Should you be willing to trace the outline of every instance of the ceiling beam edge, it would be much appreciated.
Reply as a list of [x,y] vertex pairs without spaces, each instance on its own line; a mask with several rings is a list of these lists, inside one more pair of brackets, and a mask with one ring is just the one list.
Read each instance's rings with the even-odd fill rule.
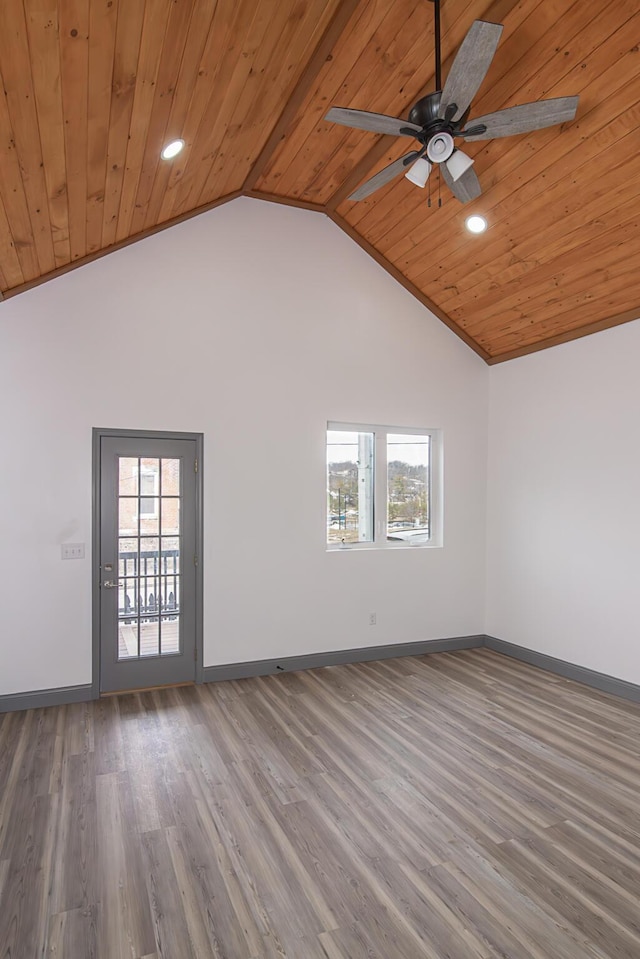
[[483,360],[489,364],[490,355],[430,299],[403,275],[400,270],[363,237],[341,216],[334,210],[327,209],[327,216],[355,242],[391,276],[454,333]]
[[227,203],[241,196],[243,191],[235,191],[197,208],[186,212],[154,226],[105,248],[86,255],[45,274],[0,293],[0,299],[6,300],[36,287],[123,248],[163,231],[203,213],[207,212]]
[[[360,183],[364,181],[373,168],[383,159],[389,148],[389,138],[383,135],[379,137],[372,148],[354,167],[343,183],[329,199],[326,204],[328,212],[336,209],[355,189]],[[492,21],[496,18],[501,19],[507,16],[520,0],[491,0],[483,14],[482,19]],[[435,73],[430,73],[427,84],[413,102],[417,102],[420,98],[434,92],[435,80]],[[453,62],[457,49],[445,61],[443,65],[445,76]]]
[[537,352],[599,332],[640,319],[640,306],[634,309],[589,323],[584,326],[550,337],[544,340],[489,357],[487,361],[491,366]]
[[285,134],[286,130],[296,114],[336,43],[361,0],[338,0],[337,8],[318,43],[273,129],[244,182],[243,192],[248,193],[254,189]]
[[256,190],[248,190],[242,195],[252,198],[284,205],[326,214],[325,206],[300,199],[287,197]]

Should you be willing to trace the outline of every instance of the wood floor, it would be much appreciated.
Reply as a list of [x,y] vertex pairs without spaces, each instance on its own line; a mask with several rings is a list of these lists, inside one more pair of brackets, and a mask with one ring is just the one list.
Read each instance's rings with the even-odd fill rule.
[[90,959],[204,959],[496,959],[637,959],[640,955],[640,707],[531,668],[485,649],[479,649],[110,698],[93,703],[7,714],[0,721],[0,956],[4,959]]

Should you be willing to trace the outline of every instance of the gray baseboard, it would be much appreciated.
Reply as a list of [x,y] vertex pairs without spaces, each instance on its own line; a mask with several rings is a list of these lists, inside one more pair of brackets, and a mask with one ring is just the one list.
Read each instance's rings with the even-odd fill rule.
[[554,657],[489,636],[484,636],[484,646],[492,650],[554,673],[568,679],[579,682],[610,694],[636,702],[640,702],[640,686]]
[[92,685],[88,684],[24,692],[4,695],[0,695],[0,713],[88,701],[93,698]]
[[[635,702],[640,702],[640,686],[494,637],[481,634],[452,638],[338,650],[294,656],[204,667],[203,682],[216,682],[330,666],[484,647],[610,694]],[[92,685],[88,684],[4,695],[0,695],[0,713],[14,711],[88,701],[93,698]]]
[[357,648],[353,648],[287,657],[205,667],[203,671],[205,682],[212,682],[237,679],[337,665],[371,661],[480,647],[484,645],[484,635],[474,635],[461,637]]

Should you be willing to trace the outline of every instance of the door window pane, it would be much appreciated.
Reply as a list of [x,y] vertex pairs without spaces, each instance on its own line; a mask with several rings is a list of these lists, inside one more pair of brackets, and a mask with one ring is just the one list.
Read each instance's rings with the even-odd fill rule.
[[158,477],[157,466],[141,463],[139,484],[141,497],[149,495],[154,495],[158,490]]
[[172,619],[163,618],[161,624],[162,631],[161,634],[161,651],[162,655],[175,654],[180,652],[179,638],[179,622],[177,618],[170,618]]
[[139,546],[141,557],[145,557],[151,560],[155,557],[157,559],[159,555],[159,546],[160,542],[157,536],[139,536]]
[[177,496],[180,492],[180,459],[163,458],[161,461],[161,496]]
[[158,495],[160,491],[160,460],[144,458],[140,460],[139,492],[140,496],[138,508],[141,524],[141,532],[146,533],[157,532],[157,524],[159,512],[159,502]]
[[140,623],[140,657],[159,655],[160,647],[160,626],[158,617],[150,619],[143,619]]
[[179,541],[177,537],[162,538],[161,572],[162,576],[170,579],[180,573],[180,552],[178,546]]
[[119,496],[138,496],[139,459],[137,457],[119,457]]
[[120,537],[127,536],[137,536],[138,530],[138,497],[120,497],[118,505],[118,527]]
[[374,434],[369,432],[353,432],[338,430],[327,430],[327,543],[373,542],[373,510]]
[[175,497],[165,497],[163,496],[161,500],[161,532],[163,537],[170,536],[177,537],[180,532],[180,500]]
[[174,574],[162,578],[161,597],[162,595],[162,612],[173,616],[178,614],[179,610],[180,575]]
[[136,618],[132,621],[120,621],[118,625],[118,660],[124,660],[138,657],[138,622]]
[[139,504],[140,511],[139,522],[141,535],[156,535],[159,533],[160,521],[160,497],[140,497]]
[[125,577],[119,576],[119,583],[118,604],[119,620],[123,620],[134,619],[137,615],[137,611],[138,599],[140,587],[138,577],[134,575],[129,575]]

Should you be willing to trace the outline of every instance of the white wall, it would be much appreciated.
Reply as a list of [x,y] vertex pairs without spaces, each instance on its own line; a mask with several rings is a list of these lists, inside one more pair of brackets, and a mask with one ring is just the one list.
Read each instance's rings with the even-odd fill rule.
[[[0,423],[2,427],[0,517],[0,694],[91,682],[91,428],[100,427],[198,431],[205,433],[205,665],[475,633],[483,631],[488,368],[330,222],[318,214],[242,199],[159,234],[0,305]],[[445,447],[445,547],[439,550],[325,552],[325,429],[327,420],[443,428]],[[61,542],[86,542],[86,561],[60,561]],[[368,626],[368,613],[376,610],[378,626]]]
[[640,660],[638,638],[640,631],[640,385],[638,359],[640,355],[640,322],[635,322],[495,367],[491,369],[488,495],[488,553],[487,634],[640,684]]

